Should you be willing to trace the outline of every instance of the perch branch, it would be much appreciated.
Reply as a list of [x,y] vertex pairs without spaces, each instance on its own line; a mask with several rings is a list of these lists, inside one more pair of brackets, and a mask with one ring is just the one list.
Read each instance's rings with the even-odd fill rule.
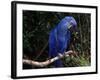
[[63,58],[65,56],[70,56],[68,55],[73,54],[75,53],[71,50],[66,52],[62,55],[60,52],[59,55],[55,57],[50,59],[43,62],[33,61],[34,60],[23,59],[23,63],[26,64],[27,64],[38,67],[44,67],[50,64],[59,59]]

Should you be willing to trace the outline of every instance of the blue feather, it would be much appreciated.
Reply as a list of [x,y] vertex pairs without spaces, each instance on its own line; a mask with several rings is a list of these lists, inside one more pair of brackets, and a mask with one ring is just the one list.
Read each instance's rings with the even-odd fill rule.
[[[70,16],[67,17],[63,18],[54,29],[51,30],[49,36],[49,57],[54,57],[58,56],[58,53],[65,54],[63,53],[67,50],[70,43],[71,35],[70,29],[68,28],[70,24],[74,29],[77,25],[77,24],[74,18]],[[58,60],[54,62],[54,66],[57,67],[63,67],[63,64],[61,60]]]

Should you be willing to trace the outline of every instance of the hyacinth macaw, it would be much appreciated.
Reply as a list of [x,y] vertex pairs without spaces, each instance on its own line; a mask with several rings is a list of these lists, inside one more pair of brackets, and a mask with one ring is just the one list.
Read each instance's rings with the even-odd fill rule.
[[[74,29],[75,31],[77,27],[77,23],[75,19],[71,16],[67,16],[61,20],[57,25],[57,26],[53,28],[50,32],[49,37],[49,57],[55,57],[59,55],[59,53],[64,54],[65,51],[67,50],[70,43],[72,31],[73,33]],[[56,61],[55,60],[54,65],[56,67],[63,67],[63,64],[61,60],[60,59]]]

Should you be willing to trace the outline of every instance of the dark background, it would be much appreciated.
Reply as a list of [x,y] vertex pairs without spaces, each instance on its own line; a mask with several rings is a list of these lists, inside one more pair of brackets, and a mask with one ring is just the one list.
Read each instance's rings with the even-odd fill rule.
[[[78,37],[77,41],[76,39],[75,41],[74,38],[69,47],[70,50],[73,50],[77,52],[77,54],[76,56],[72,56],[66,57],[63,59],[64,66],[67,67],[85,66],[90,66],[91,64],[91,60],[90,62],[91,56],[91,52],[90,54],[91,48],[90,49],[91,43],[90,45],[91,41],[90,38],[91,34],[91,15],[86,13],[71,13],[57,12],[53,12],[37,11],[30,11],[24,10],[23,13],[23,58],[26,59],[40,61],[40,62],[43,61],[47,60],[49,58],[48,54],[49,48],[48,50],[48,45],[49,33],[53,27],[55,27],[60,21],[62,19],[66,16],[72,16],[74,17],[76,21],[78,26],[77,26],[79,31],[79,35],[74,37]],[[32,66],[30,66],[32,65],[23,64],[23,69],[28,69],[37,68]],[[54,67],[52,63],[51,65],[46,66],[45,68],[50,68]]]

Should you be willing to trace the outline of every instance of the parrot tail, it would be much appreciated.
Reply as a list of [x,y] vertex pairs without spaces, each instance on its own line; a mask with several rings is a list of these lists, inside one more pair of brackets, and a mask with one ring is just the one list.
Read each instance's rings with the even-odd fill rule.
[[57,67],[63,67],[63,62],[60,60],[58,60],[54,62],[54,66]]

